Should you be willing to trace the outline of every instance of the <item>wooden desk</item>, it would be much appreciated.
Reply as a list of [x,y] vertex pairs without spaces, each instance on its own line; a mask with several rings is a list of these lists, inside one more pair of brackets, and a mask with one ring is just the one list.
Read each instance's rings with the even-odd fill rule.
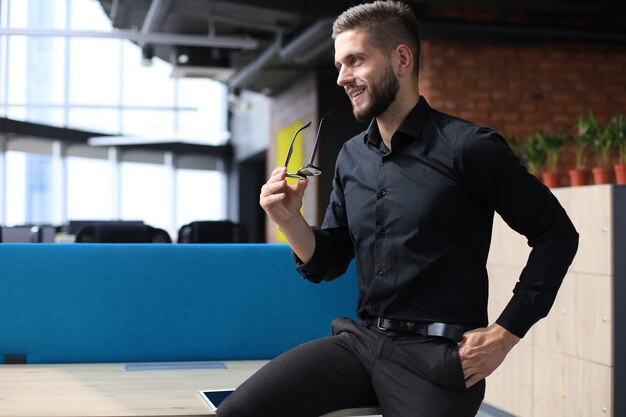
[[[0,365],[0,416],[23,417],[79,417],[193,416],[210,416],[214,414],[196,391],[203,389],[215,389],[238,386],[266,362],[262,361],[225,361],[226,369],[194,369],[123,371],[122,364],[65,364],[43,365]],[[377,414],[376,409],[338,411],[327,415],[332,417]]]

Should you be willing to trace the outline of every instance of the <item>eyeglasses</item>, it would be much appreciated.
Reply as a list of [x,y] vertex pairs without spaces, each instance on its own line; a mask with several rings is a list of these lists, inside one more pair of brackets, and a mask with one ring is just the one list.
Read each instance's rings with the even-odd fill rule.
[[[304,179],[310,176],[318,176],[322,173],[321,169],[312,164],[315,158],[319,142],[320,131],[324,120],[332,111],[328,111],[320,120],[314,146],[309,162],[295,172],[289,172],[285,175],[290,178]],[[291,157],[295,140],[298,134],[303,130],[311,126],[311,121],[309,121],[299,129],[296,132],[293,137],[289,148],[284,166],[287,167]]]

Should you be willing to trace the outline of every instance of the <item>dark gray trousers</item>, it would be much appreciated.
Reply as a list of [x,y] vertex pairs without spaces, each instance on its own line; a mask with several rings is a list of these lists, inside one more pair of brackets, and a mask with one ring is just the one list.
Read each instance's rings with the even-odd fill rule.
[[341,317],[333,322],[333,336],[305,343],[281,355],[262,368],[245,382],[219,406],[217,417],[237,417],[260,416],[283,417],[316,417],[335,410],[379,405],[384,417],[474,417],[484,396],[485,386],[484,380],[466,390],[456,343],[444,338],[387,332]]

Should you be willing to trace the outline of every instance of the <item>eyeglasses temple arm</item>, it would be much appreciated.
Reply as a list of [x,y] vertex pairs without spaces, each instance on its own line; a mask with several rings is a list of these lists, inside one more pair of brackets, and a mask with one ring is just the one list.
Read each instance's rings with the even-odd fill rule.
[[300,132],[311,125],[311,121],[307,122],[307,123],[297,130],[292,139],[284,165],[286,168],[291,157],[293,150],[294,143],[297,136]]
[[316,154],[319,142],[320,133],[323,121],[332,111],[333,110],[329,110],[320,120],[316,137],[313,150],[311,156],[310,160],[308,164],[308,165],[312,165],[314,161]]

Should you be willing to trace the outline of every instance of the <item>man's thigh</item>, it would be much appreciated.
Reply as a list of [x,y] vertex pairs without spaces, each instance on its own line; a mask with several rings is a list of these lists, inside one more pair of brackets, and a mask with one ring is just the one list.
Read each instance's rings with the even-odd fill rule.
[[262,368],[245,382],[220,405],[217,413],[218,417],[240,417],[266,415],[292,417],[318,416],[334,410],[376,404],[376,398],[372,388],[369,375],[347,345],[342,336],[332,336],[303,344],[281,355]]
[[382,350],[382,355],[377,359],[372,380],[383,412],[385,417],[466,417],[475,416],[484,396],[485,385],[484,380],[470,388],[466,389],[456,344],[441,337],[400,336],[389,340],[392,346]]

